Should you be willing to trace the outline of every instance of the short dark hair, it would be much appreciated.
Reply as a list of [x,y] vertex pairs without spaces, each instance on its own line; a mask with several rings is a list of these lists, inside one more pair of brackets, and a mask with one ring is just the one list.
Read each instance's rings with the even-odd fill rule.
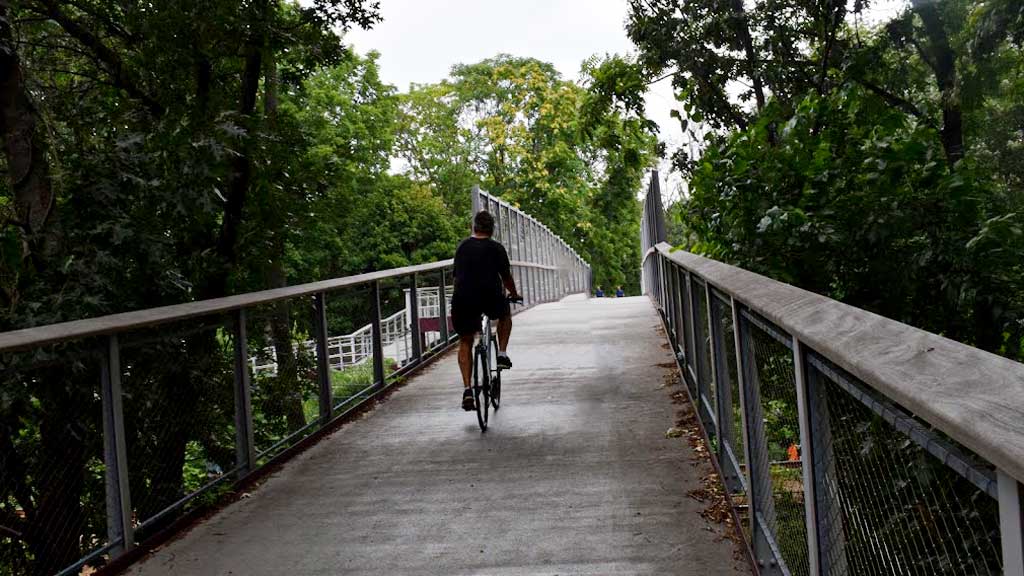
[[473,223],[473,231],[477,233],[484,234],[488,236],[492,236],[494,232],[494,226],[495,222],[493,217],[487,210],[481,210],[474,216]]

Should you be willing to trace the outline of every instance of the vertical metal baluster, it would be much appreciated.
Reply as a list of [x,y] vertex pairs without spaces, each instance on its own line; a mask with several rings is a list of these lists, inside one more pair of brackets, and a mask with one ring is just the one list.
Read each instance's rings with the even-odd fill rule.
[[234,315],[234,391],[235,413],[236,462],[239,469],[238,478],[244,477],[254,469],[256,461],[251,398],[251,384],[248,351],[246,309],[238,309]]
[[808,404],[808,387],[804,354],[800,340],[793,336],[792,345],[801,447],[801,459],[804,491],[805,529],[807,543],[809,572],[811,576],[820,576],[820,553],[818,545],[818,520],[814,462],[810,408]]
[[810,430],[810,448],[804,452],[803,458],[812,460],[818,551],[820,574],[828,576],[851,576],[846,557],[842,511],[839,500],[836,462],[832,449],[831,418],[825,386],[826,382],[818,369],[806,361],[806,351],[803,365]]
[[410,323],[413,363],[419,363],[422,358],[423,350],[421,336],[419,317],[418,282],[418,274],[415,273],[411,275],[411,281],[409,297],[411,302],[410,317]]
[[[737,389],[739,396],[741,424],[741,431],[744,441],[744,461],[746,465],[745,473],[747,486],[751,486],[750,468],[751,456],[750,451],[751,445],[749,441],[751,434],[749,429],[748,416],[751,412],[747,407],[747,400],[748,396],[745,391],[748,384],[745,374],[744,361],[744,351],[741,344],[742,336],[740,326],[741,319],[739,305],[734,298],[730,297],[730,305],[732,320],[734,340],[734,350],[737,366]],[[748,503],[753,499],[748,492]]]
[[107,344],[101,367],[101,391],[104,421],[104,458],[106,473],[106,512],[109,542],[121,541],[121,545],[115,548],[112,555],[116,557],[134,548],[134,530],[132,522],[132,513],[124,422],[119,344],[117,335],[112,335],[107,338]]
[[673,266],[672,271],[674,276],[675,288],[677,295],[676,317],[677,327],[677,346],[676,355],[682,360],[687,360],[692,352],[686,349],[686,333],[689,328],[689,326],[685,319],[685,297],[683,287],[685,281],[685,277],[678,266]]
[[743,489],[739,477],[740,473],[733,453],[735,441],[732,407],[732,390],[731,379],[728,368],[728,356],[725,343],[725,337],[721,321],[722,304],[709,288],[707,294],[711,319],[710,328],[711,332],[713,379],[717,386],[716,391],[720,467],[725,477],[726,486],[730,493],[737,493]]
[[[710,283],[705,278],[704,287],[706,310],[706,317],[702,335],[708,339],[711,357],[708,367],[711,375],[711,381],[705,383],[705,391],[710,401],[712,387],[716,393],[714,407],[707,407],[714,410],[714,414],[709,411],[709,416],[713,421],[714,433],[717,440],[720,454],[722,442],[720,421],[718,411],[721,404],[720,398],[717,394],[719,387],[719,375],[717,369],[713,346],[712,327],[715,324],[712,309],[713,296]],[[702,342],[701,348],[705,347]]]
[[1024,576],[1024,486],[1008,473],[999,468],[997,475],[1003,566],[1004,576]]
[[472,219],[481,209],[482,205],[481,198],[481,191],[479,185],[473,185],[471,192],[471,209],[472,213],[470,215],[470,231],[472,234]]
[[448,327],[447,298],[445,277],[446,273],[444,269],[440,269],[439,290],[439,325],[442,343],[447,344],[450,337]]
[[384,353],[382,341],[381,324],[380,299],[380,288],[379,281],[373,281],[371,285],[370,298],[371,302],[372,342],[373,363],[374,385],[379,388],[385,386]]
[[[537,263],[536,240],[536,231],[533,220],[530,217],[527,221],[527,226],[529,231],[528,242],[528,249],[529,261],[534,264]],[[530,290],[531,294],[530,301],[531,305],[535,304],[540,302],[538,270],[535,268],[530,268]]]
[[701,318],[698,313],[699,307],[698,289],[691,276],[690,288],[691,314],[694,335],[693,344],[694,349],[693,360],[693,365],[697,387],[697,411],[699,416],[705,410],[705,406],[709,384],[704,377],[704,360],[703,356],[705,332],[707,317]]
[[314,295],[314,320],[319,406],[321,425],[326,424],[330,419],[333,412],[333,405],[331,379],[331,372],[329,363],[328,342],[328,333],[325,294],[321,292]]
[[[549,266],[554,266],[554,242],[553,233],[545,225],[546,247],[546,254]],[[548,283],[549,299],[553,301],[557,300],[556,283],[556,270],[548,270]]]
[[502,230],[503,219],[501,214],[502,210],[500,203],[496,203],[495,210],[491,213],[494,217],[494,227],[493,238],[504,245],[504,240]]

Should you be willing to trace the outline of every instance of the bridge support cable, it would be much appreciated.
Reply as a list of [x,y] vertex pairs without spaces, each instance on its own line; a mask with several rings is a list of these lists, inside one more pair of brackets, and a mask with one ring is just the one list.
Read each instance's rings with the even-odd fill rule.
[[892,574],[1021,574],[1024,570],[1024,543],[1021,481],[1024,476],[1024,430],[1009,423],[1024,422],[1024,365],[966,346],[718,262],[672,248],[663,241],[662,208],[655,174],[645,201],[640,241],[644,249],[643,286],[662,316],[691,400],[752,558],[761,574],[846,576]]

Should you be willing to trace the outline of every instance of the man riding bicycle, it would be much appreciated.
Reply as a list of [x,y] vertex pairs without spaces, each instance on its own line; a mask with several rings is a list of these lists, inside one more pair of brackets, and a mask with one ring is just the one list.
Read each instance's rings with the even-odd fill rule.
[[[471,385],[473,359],[472,352],[475,336],[481,327],[481,316],[486,314],[488,318],[497,321],[498,352],[496,364],[503,369],[511,369],[511,362],[506,352],[512,325],[509,300],[518,300],[519,296],[511,271],[509,258],[505,249],[500,243],[491,238],[494,231],[494,218],[488,211],[480,211],[473,218],[473,234],[461,242],[456,251],[454,259],[454,291],[452,299],[452,319],[454,327],[460,338],[458,360],[465,389],[461,405],[465,411],[474,411],[476,407]],[[509,299],[505,297],[503,288],[508,291]]]

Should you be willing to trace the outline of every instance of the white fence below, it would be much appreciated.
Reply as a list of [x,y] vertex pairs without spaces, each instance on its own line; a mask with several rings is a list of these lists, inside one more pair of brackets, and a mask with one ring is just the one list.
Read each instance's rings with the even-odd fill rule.
[[[406,306],[401,310],[381,320],[381,334],[385,359],[392,359],[400,368],[413,359],[412,337],[414,332],[410,319],[410,291],[405,289]],[[372,358],[372,324],[368,324],[348,334],[328,337],[328,359],[330,367],[335,370],[342,370],[362,364]],[[439,289],[435,287],[423,287],[417,289],[419,305],[419,318],[439,318],[440,312]],[[249,361],[253,375],[267,374],[277,375],[277,352],[272,345],[257,352]],[[422,331],[425,348],[431,348],[441,340],[441,334],[437,331]],[[303,351],[312,356],[316,355],[316,343],[313,338],[294,345],[296,352]],[[446,310],[451,310],[452,286],[446,288]]]

